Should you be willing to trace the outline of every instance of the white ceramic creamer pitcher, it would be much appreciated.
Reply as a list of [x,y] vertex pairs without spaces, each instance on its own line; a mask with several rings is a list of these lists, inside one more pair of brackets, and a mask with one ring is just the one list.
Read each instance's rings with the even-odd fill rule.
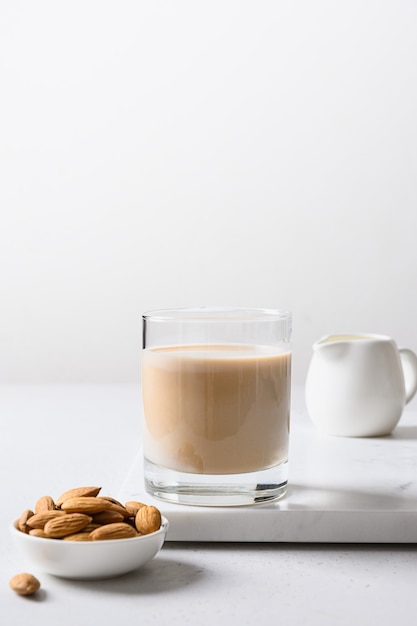
[[365,334],[350,335],[331,335],[323,337],[313,345],[313,354],[307,374],[305,391],[306,407],[311,419],[318,429],[331,435],[352,437],[380,436],[390,434],[399,421],[405,405],[412,399],[417,390],[417,355],[409,349],[398,348],[394,340],[383,335]]

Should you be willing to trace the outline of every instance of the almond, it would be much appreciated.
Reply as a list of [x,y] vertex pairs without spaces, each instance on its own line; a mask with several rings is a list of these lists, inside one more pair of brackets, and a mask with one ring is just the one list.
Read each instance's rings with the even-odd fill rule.
[[124,518],[126,518],[130,517],[129,513],[123,505],[110,502],[108,510],[119,512]]
[[109,510],[112,510],[117,511],[123,515],[126,518],[130,516],[125,507],[123,504],[114,498],[107,496],[101,496],[102,498],[107,500],[110,504]]
[[56,504],[57,506],[61,506],[62,503],[70,498],[75,497],[92,497],[97,496],[101,489],[101,487],[88,486],[90,487],[81,487],[75,488],[68,490],[61,494],[61,496],[57,499]]
[[54,518],[48,521],[44,527],[44,531],[47,536],[51,538],[60,538],[80,531],[88,525],[92,521],[91,517],[82,513],[69,513]]
[[27,523],[29,518],[33,516],[34,512],[30,509],[26,509],[21,515],[19,518],[17,522],[17,528],[22,532],[27,533],[29,529]]
[[44,538],[48,537],[47,536],[42,528],[34,528],[29,531],[29,535]]
[[123,504],[119,501],[111,496],[101,495],[100,497],[109,501],[110,503],[115,504],[121,507],[123,507]]
[[108,501],[102,498],[85,496],[86,497],[74,497],[64,500],[61,505],[61,510],[71,513],[82,513],[91,514],[98,513],[112,506]]
[[161,514],[159,510],[154,506],[142,506],[138,511],[135,517],[135,524],[137,531],[141,534],[148,534],[156,531],[160,528],[161,524]]
[[86,527],[82,529],[82,532],[90,532],[95,529],[102,526],[98,523],[94,523],[92,520]]
[[15,575],[11,578],[9,582],[9,586],[17,593],[24,596],[33,594],[40,588],[40,584],[39,580],[32,575],[27,573],[23,573]]
[[67,514],[63,511],[59,510],[52,511],[44,511],[41,513],[37,513],[27,519],[26,525],[31,528],[43,528],[48,521],[57,517],[64,516]]
[[92,541],[103,540],[122,539],[136,537],[138,533],[136,531],[132,526],[126,523],[123,522],[119,523],[113,523],[104,525],[98,528],[91,532],[91,537]]
[[89,532],[78,532],[80,533],[76,533],[69,535],[65,536],[61,539],[64,541],[91,541],[91,533]]
[[93,522],[99,525],[103,525],[105,524],[123,522],[125,518],[120,512],[111,510],[106,510],[93,515]]
[[129,501],[125,503],[125,507],[130,516],[134,516],[136,515],[138,510],[144,506],[146,506],[144,503],[136,501]]
[[55,504],[53,500],[50,496],[44,496],[40,498],[39,498],[35,505],[35,513],[40,513],[44,511],[53,510],[55,510]]
[[35,512],[29,509],[25,510],[14,523],[15,528],[20,531],[38,537],[46,537],[52,539],[65,539],[69,541],[79,541],[128,538],[157,531],[161,524],[161,514],[157,508],[138,501],[129,501],[124,505],[113,497],[107,496],[97,496],[102,487],[87,486],[89,487],[79,487],[65,491],[55,502],[51,496],[43,496],[36,501]]

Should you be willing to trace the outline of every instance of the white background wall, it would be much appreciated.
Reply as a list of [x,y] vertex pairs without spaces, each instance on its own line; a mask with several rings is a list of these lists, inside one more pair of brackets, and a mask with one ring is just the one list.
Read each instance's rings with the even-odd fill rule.
[[168,0],[60,1],[2,0],[0,7],[0,382],[127,382],[139,379],[140,313],[150,308],[213,304],[290,308],[294,314],[294,380],[303,383],[314,340],[329,332],[375,331],[389,334],[417,351],[417,2],[413,0],[251,0]]

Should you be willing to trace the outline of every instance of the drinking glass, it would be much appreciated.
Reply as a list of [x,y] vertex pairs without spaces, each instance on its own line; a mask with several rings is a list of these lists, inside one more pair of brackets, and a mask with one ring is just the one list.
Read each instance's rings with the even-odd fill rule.
[[150,311],[143,315],[142,383],[144,467],[145,488],[153,497],[176,503],[194,505],[229,506],[262,503],[280,498],[287,491],[291,384],[291,312],[279,310],[203,307],[196,308]]

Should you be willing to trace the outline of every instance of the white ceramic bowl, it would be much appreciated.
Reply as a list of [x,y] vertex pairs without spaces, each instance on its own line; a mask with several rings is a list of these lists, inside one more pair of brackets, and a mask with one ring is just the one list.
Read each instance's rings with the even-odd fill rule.
[[80,542],[41,538],[29,535],[17,530],[13,523],[9,528],[14,541],[34,568],[46,573],[65,578],[78,579],[93,579],[114,577],[130,572],[142,566],[151,560],[162,547],[165,540],[169,524],[167,518],[163,517],[160,529],[153,533],[132,538],[124,539]]

